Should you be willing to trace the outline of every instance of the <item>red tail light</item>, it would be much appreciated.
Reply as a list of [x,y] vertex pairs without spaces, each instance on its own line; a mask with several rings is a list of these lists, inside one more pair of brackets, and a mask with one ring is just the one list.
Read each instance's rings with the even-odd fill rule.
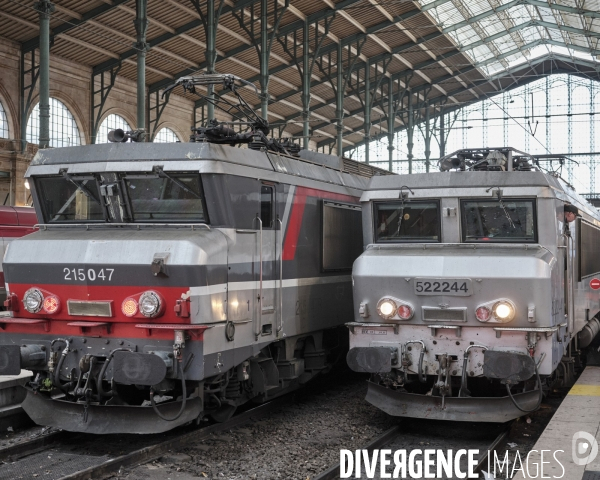
[[132,317],[136,315],[138,312],[138,303],[134,298],[130,297],[128,297],[123,301],[121,309],[123,314],[128,317]]
[[406,320],[410,319],[413,315],[413,311],[411,307],[407,305],[400,305],[397,309],[396,313],[401,319]]
[[60,309],[60,301],[58,297],[54,295],[49,295],[44,298],[43,304],[43,308],[44,312],[48,314],[52,314],[57,313]]
[[476,316],[479,321],[481,321],[485,322],[489,320],[491,314],[491,310],[488,308],[484,306],[476,308]]

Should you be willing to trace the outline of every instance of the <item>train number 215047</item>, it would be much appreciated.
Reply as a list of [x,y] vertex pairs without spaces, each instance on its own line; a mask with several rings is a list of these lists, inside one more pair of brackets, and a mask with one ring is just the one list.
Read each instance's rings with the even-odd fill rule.
[[94,281],[98,280],[105,281],[111,281],[114,269],[110,268],[95,269],[91,268],[87,269],[83,268],[74,268],[70,269],[65,267],[63,270],[65,280],[74,281]]

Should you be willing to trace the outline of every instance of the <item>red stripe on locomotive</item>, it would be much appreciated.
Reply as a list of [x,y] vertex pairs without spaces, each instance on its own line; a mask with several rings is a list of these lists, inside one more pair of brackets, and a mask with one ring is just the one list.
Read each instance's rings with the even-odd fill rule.
[[283,250],[283,260],[293,260],[295,256],[307,198],[314,197],[319,199],[330,200],[352,203],[356,203],[359,199],[345,194],[338,194],[305,187],[297,187],[294,196],[293,203],[287,228]]

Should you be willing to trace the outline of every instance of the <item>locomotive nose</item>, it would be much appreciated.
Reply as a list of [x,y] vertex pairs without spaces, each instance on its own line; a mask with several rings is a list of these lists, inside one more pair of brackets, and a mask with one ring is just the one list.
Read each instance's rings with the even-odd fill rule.
[[96,323],[72,325],[81,328],[100,328],[102,323],[142,323],[147,321],[178,322],[190,318],[190,302],[206,303],[207,311],[213,313],[213,306],[224,303],[225,288],[221,293],[210,291],[211,295],[201,295],[190,299],[190,288],[225,284],[227,280],[226,241],[220,233],[207,230],[161,229],[131,232],[116,229],[92,230],[59,228],[40,232],[12,243],[6,254],[4,264],[6,282],[11,294],[10,309],[25,318],[42,318],[50,320],[65,320]]
[[535,321],[535,316],[553,313],[539,310],[541,305],[552,305],[551,265],[555,260],[553,255],[541,248],[509,245],[492,248],[468,245],[452,246],[405,246],[383,249],[370,248],[355,262],[353,270],[355,310],[356,322],[389,322],[417,324],[449,323],[460,325],[480,325],[484,323],[509,323],[526,325]]

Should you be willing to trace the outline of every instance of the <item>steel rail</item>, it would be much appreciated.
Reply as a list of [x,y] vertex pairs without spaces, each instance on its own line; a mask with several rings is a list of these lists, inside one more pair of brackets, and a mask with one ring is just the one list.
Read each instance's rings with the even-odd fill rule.
[[[366,450],[370,453],[374,450],[383,447],[391,442],[402,433],[401,425],[397,425],[387,430],[361,448]],[[492,452],[505,441],[509,433],[512,422],[508,422],[506,426],[485,451],[480,458],[474,470],[478,475],[486,465],[490,453]],[[340,463],[335,463],[326,470],[315,476],[313,480],[336,480],[340,478]]]
[[[385,431],[382,435],[377,437],[364,446],[363,449],[367,450],[369,453],[376,449],[386,445],[395,439],[399,435],[401,434],[401,426],[397,425]],[[326,470],[314,477],[314,480],[332,480],[340,478],[340,463],[335,463]]]
[[99,480],[113,474],[122,468],[149,462],[161,456],[174,449],[187,446],[194,442],[205,439],[211,434],[224,432],[251,421],[265,416],[288,401],[289,397],[283,396],[234,416],[228,421],[193,430],[153,445],[141,448],[118,457],[113,458],[99,465],[90,467],[59,478],[58,480]]
[[61,430],[53,430],[46,433],[42,432],[33,438],[32,439],[17,443],[0,449],[0,462],[11,462],[23,457],[46,449],[52,446],[68,433]]

